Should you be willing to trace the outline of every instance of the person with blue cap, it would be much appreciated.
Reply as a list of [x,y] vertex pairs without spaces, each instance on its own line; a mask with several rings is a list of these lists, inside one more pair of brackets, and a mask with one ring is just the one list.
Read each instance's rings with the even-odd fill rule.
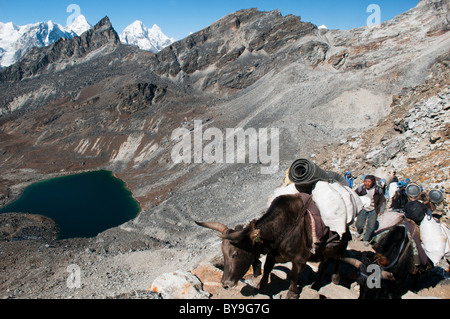
[[353,186],[354,180],[352,175],[350,171],[348,171],[344,176],[344,177],[348,183],[349,187],[352,188],[353,188]]
[[406,193],[406,189],[408,185],[406,181],[404,180],[399,181],[401,182],[397,182],[398,189],[396,190],[394,195],[392,199],[391,208],[394,210],[399,210],[403,209],[408,202],[409,201],[408,197]]

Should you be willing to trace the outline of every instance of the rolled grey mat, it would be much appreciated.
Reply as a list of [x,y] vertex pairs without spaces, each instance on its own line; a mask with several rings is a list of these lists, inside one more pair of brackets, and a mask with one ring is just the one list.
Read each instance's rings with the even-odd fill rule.
[[408,196],[412,198],[416,198],[417,197],[421,194],[422,190],[418,185],[414,184],[411,184],[407,186],[405,191]]
[[295,184],[300,185],[307,184],[311,184],[320,181],[335,181],[340,183],[345,186],[348,186],[348,184],[344,177],[337,173],[333,172],[324,171],[318,166],[314,163],[307,159],[297,159],[292,165],[289,171],[289,179]]
[[349,186],[349,185],[347,181],[342,175],[335,172],[329,171],[327,171],[327,173],[332,181],[335,181],[339,183],[343,186]]
[[431,190],[428,195],[431,201],[432,202],[436,204],[442,202],[444,199],[444,195],[440,190],[434,189],[436,190]]

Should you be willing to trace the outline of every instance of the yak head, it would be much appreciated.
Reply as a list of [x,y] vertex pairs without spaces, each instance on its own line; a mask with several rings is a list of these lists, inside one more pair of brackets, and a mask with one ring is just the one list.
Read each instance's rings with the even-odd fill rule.
[[360,299],[371,299],[376,298],[381,288],[382,288],[381,283],[382,280],[386,281],[395,281],[394,275],[390,272],[378,268],[380,273],[376,274],[376,268],[381,266],[374,263],[369,263],[364,255],[362,259],[366,259],[365,262],[359,260],[354,258],[342,258],[341,261],[345,262],[352,265],[359,270],[359,274],[357,277],[357,282],[360,287]]
[[[371,298],[372,296],[385,295],[390,297],[397,298],[401,296],[402,290],[407,278],[408,274],[411,274],[414,269],[414,264],[412,247],[409,239],[406,233],[408,227],[404,226],[396,226],[379,239],[373,247],[375,252],[364,252],[362,261],[350,258],[345,258],[341,260],[348,263],[360,270],[361,275],[358,281],[361,288],[360,298]],[[367,286],[367,281],[375,277],[368,273],[369,266],[379,266],[382,270],[380,279],[386,279],[382,288],[377,290]],[[396,284],[389,284],[390,281]]]
[[239,280],[243,278],[250,268],[250,266],[253,266],[255,276],[259,276],[261,273],[261,264],[259,261],[259,253],[257,252],[256,243],[262,242],[259,236],[259,232],[256,228],[253,221],[247,228],[241,225],[236,227],[236,229],[230,229],[226,226],[220,223],[214,222],[209,222],[205,223],[195,222],[200,226],[214,230],[220,233],[218,235],[222,240],[222,251],[224,259],[224,267],[222,281],[221,281],[224,288],[232,288],[236,286]]

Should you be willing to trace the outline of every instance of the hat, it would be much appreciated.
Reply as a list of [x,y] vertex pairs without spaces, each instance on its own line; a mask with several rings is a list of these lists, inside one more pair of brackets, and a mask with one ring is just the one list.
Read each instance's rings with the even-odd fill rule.
[[398,181],[397,186],[400,188],[402,188],[407,186],[406,182],[403,180],[399,182]]

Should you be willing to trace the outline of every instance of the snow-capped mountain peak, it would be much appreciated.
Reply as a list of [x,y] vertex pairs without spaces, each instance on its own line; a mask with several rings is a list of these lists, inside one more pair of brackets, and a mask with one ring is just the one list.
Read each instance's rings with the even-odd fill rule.
[[73,23],[65,28],[66,30],[75,32],[75,34],[79,36],[80,35],[86,31],[92,28],[92,26],[93,25],[89,24],[84,15],[80,14],[73,22]]
[[160,51],[164,48],[176,41],[168,37],[162,32],[159,26],[155,24],[150,30],[144,25],[142,21],[137,20],[133,22],[133,23],[126,27],[120,36],[121,42],[128,45],[134,45],[139,47],[140,49],[150,51],[156,53]]
[[55,42],[62,37],[71,38],[80,35],[92,27],[83,15],[79,15],[70,26],[64,27],[57,23],[51,21],[29,24],[22,26],[18,26],[11,22],[5,23],[0,23],[0,68],[9,66],[15,63],[33,47],[42,47],[47,46]]
[[[82,34],[93,27],[86,20],[85,15],[79,15],[71,24],[65,27],[51,21],[34,23],[22,26],[18,26],[11,22],[5,23],[0,22],[0,68],[7,67],[15,63],[31,49],[34,47],[44,47],[52,44],[62,37],[69,39]],[[166,36],[156,24],[150,29],[145,26],[142,21],[137,20],[127,27],[120,36],[121,42],[128,45],[133,45],[137,46],[141,49],[151,51],[156,53],[176,41]]]
[[152,28],[149,31],[150,34],[155,35],[162,35],[160,34],[164,35],[160,27],[156,24],[154,24]]
[[136,20],[125,29],[125,30],[129,29],[128,30],[140,31],[147,32],[148,30],[146,26],[144,25],[142,21],[138,20]]

